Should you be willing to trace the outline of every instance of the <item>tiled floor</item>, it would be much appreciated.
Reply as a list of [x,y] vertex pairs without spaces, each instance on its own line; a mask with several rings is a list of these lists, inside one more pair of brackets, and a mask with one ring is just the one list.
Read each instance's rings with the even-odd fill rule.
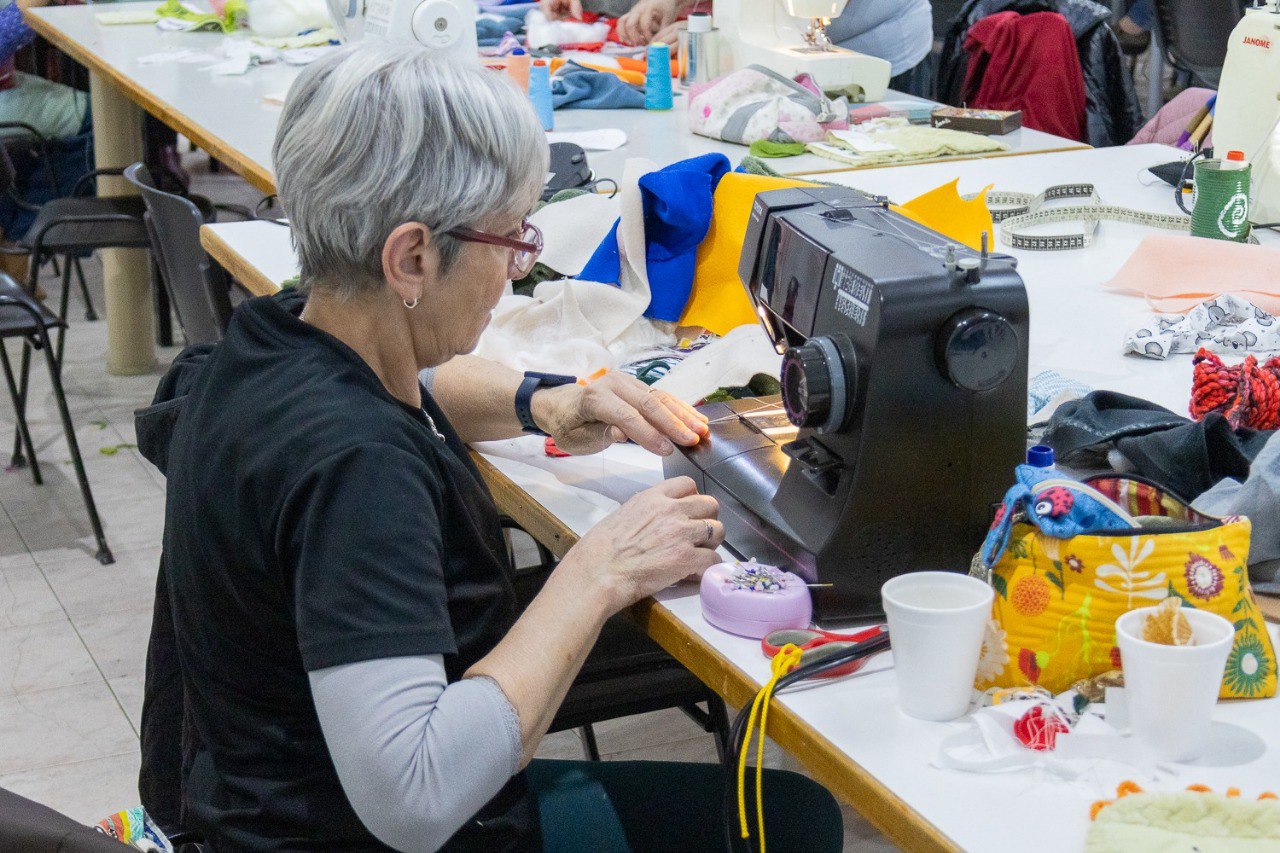
[[[132,411],[150,400],[161,371],[138,377],[113,377],[105,371],[106,323],[85,323],[83,305],[73,293],[64,377],[70,406],[94,494],[117,562],[104,568],[93,557],[93,542],[43,366],[36,362],[28,416],[46,484],[34,486],[28,469],[0,469],[0,785],[87,822],[137,802],[138,732],[146,647],[163,520],[164,480],[136,451]],[[612,721],[596,727],[600,748],[607,758],[715,761],[712,739],[676,710]],[[257,199],[234,175],[199,175],[199,190],[223,202]],[[846,849],[874,850],[893,849],[872,827],[846,808]],[[582,758],[582,745],[574,731],[547,736],[539,754],[547,757]],[[7,462],[14,421],[7,396],[0,393],[0,459]],[[102,308],[101,267],[94,259],[85,264],[96,304]],[[773,746],[770,766],[797,766]],[[179,350],[159,350],[160,364],[167,364]],[[46,276],[45,288],[56,294],[57,282]]]

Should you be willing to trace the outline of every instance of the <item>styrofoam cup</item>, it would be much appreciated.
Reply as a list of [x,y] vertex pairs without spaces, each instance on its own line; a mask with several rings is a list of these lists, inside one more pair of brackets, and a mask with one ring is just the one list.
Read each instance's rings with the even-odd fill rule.
[[903,711],[911,716],[932,721],[950,720],[964,715],[970,703],[985,627],[991,613],[993,592],[988,584],[966,575],[948,572],[915,572],[892,578],[881,587],[882,599],[888,622],[900,702]]
[[1209,612],[1188,608],[1181,611],[1191,625],[1195,645],[1177,646],[1153,643],[1142,639],[1144,620],[1157,608],[1150,607],[1129,611],[1116,620],[1116,635],[1124,673],[1129,725],[1134,736],[1151,749],[1158,759],[1169,761],[1191,761],[1201,756],[1208,744],[1212,713],[1218,698],[1226,662],[1234,639],[1234,627],[1227,619]]

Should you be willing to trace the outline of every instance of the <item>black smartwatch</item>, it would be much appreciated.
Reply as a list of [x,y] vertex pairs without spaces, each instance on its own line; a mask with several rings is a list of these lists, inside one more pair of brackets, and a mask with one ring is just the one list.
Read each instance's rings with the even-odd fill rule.
[[576,383],[578,377],[527,371],[515,395],[515,410],[517,418],[524,432],[545,436],[549,435],[538,427],[533,417],[531,409],[531,399],[536,390],[543,388],[557,387]]

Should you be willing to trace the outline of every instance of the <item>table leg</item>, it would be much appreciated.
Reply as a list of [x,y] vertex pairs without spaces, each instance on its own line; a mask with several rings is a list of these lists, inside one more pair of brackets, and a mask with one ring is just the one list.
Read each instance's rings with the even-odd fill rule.
[[[150,290],[150,268],[146,250],[137,249],[113,249],[102,251],[105,297],[104,313],[108,329],[107,371],[116,375],[136,375],[151,372],[156,364]],[[107,80],[95,73],[90,74],[90,94],[94,129],[95,163],[98,168],[123,167],[144,159],[141,128],[142,114],[140,109]],[[123,178],[105,177],[98,180],[99,194],[118,195],[133,192],[133,188]]]

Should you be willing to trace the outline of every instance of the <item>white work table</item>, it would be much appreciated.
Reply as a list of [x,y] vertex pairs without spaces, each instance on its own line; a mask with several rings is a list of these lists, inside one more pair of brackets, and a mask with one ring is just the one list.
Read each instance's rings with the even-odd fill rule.
[[[784,694],[770,720],[771,736],[896,842],[909,849],[1078,851],[1088,829],[1090,803],[1115,796],[1115,785],[1132,772],[1119,764],[1102,763],[1083,779],[1068,783],[1031,772],[979,776],[930,766],[941,740],[967,723],[932,724],[908,718],[897,710],[891,656],[874,660],[862,674]],[[1031,372],[1050,368],[1095,386],[1135,394],[1183,412],[1189,392],[1190,360],[1186,355],[1159,362],[1120,355],[1121,333],[1150,312],[1141,298],[1108,293],[1100,286],[1121,266],[1148,229],[1104,221],[1093,246],[1079,251],[1040,253],[1015,251],[1031,304]],[[633,446],[618,446],[596,456],[548,459],[539,438],[528,437],[478,446],[480,465],[503,508],[560,553],[624,499],[662,478],[661,461]],[[1092,181],[1105,201],[1157,212],[1174,211],[1171,187],[1143,186],[1137,175],[1145,167],[1176,158],[1177,151],[1159,146],[1138,146],[990,160],[921,165],[823,176],[901,201],[959,176],[962,192],[994,183],[1001,189],[1039,191],[1057,182]],[[634,611],[642,626],[698,676],[738,705],[770,671],[757,642],[727,635],[703,621],[695,587],[679,586],[665,591]],[[1233,785],[1252,797],[1280,780],[1280,699],[1218,703],[1210,756],[1146,787],[1172,791],[1199,782],[1222,792]],[[286,229],[266,223],[238,223],[205,227],[219,243],[204,242],[221,261],[232,251],[242,266],[257,270],[261,293],[295,271]]]
[[[225,163],[266,193],[274,189],[270,152],[281,107],[263,101],[265,97],[283,95],[301,68],[278,63],[259,66],[240,76],[213,76],[203,64],[172,62],[143,65],[137,59],[169,51],[190,50],[202,52],[214,50],[226,36],[220,33],[164,32],[151,25],[103,26],[93,16],[102,11],[153,11],[156,1],[95,6],[50,7],[31,10],[27,17],[40,33],[84,64],[107,77],[129,97]],[[556,131],[621,128],[629,141],[614,152],[589,152],[588,160],[601,177],[621,177],[621,164],[627,157],[644,157],[662,165],[704,153],[721,152],[736,164],[747,152],[747,147],[696,136],[688,130],[683,95],[678,95],[672,111],[618,110],[558,110],[555,114]],[[1082,143],[1025,128],[999,138],[1011,146],[1008,155],[1083,147]],[[849,167],[814,154],[772,161],[775,167],[787,174],[844,170]],[[890,91],[888,100],[910,98]],[[361,156],[358,145],[351,156]]]

